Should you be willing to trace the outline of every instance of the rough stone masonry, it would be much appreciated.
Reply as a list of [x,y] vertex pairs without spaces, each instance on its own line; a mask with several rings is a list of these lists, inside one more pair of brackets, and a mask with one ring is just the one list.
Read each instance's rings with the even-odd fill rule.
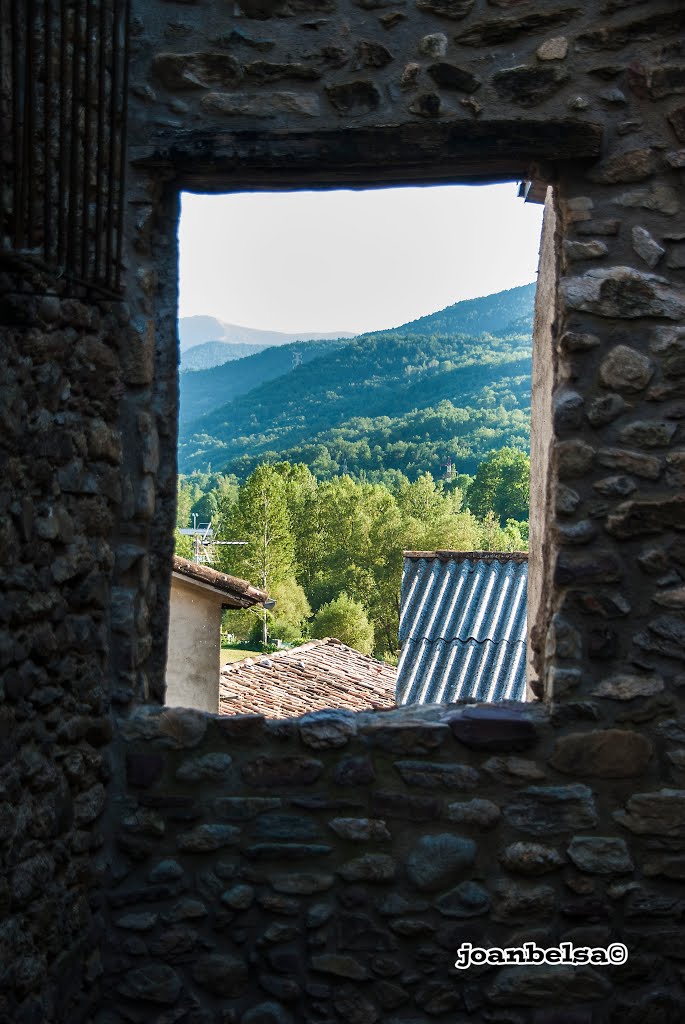
[[[0,94],[2,190],[0,436],[1,851],[0,1020],[5,1024],[214,1024],[350,1024],[487,1021],[509,1024],[680,1022],[684,1010],[685,695],[685,326],[685,8],[676,0],[537,3],[507,0],[132,0],[130,13],[120,0],[3,1]],[[533,432],[536,597],[530,624],[538,705],[477,710],[455,707],[268,723],[161,709],[175,493],[176,391],[176,235],[179,192],[518,179],[552,185],[536,321]],[[631,957],[622,968],[450,967],[461,939],[504,945],[564,938],[583,944],[626,941]]]

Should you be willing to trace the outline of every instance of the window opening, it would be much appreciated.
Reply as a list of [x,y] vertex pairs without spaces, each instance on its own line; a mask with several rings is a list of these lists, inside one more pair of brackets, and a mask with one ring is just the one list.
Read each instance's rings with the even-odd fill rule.
[[536,190],[510,183],[501,185],[205,195],[183,193],[180,232],[180,339],[179,492],[167,678],[167,703],[285,717],[322,707],[377,707],[478,696],[486,701],[521,695],[515,684],[525,663],[525,587],[528,543],[528,480],[533,310],[542,210]]

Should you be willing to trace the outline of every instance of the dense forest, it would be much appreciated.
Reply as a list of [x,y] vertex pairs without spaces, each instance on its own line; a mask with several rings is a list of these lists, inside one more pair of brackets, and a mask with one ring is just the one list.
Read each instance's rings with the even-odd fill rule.
[[[307,464],[320,479],[346,471],[352,474],[399,471],[413,479],[426,470],[437,477],[448,455],[461,472],[473,474],[487,452],[506,445],[528,450],[534,284],[475,300],[469,300],[396,329],[359,336],[352,341],[317,341],[267,350],[208,371],[181,375],[181,431],[178,462],[185,473],[210,467],[245,478],[260,462],[281,458]],[[293,368],[293,348],[299,352],[303,363]]]
[[[246,542],[212,548],[213,565],[262,586],[277,601],[273,612],[226,612],[226,627],[240,639],[297,642],[308,636],[335,635],[358,649],[392,661],[396,656],[403,549],[515,550],[528,547],[529,431],[534,284],[452,306],[399,328],[367,334],[352,340],[316,340],[268,349],[209,370],[181,374],[182,408],[178,526],[210,521],[217,539]],[[177,551],[192,555],[190,539],[177,533]]]
[[[213,566],[264,587],[278,602],[267,624],[268,638],[296,642],[307,636],[334,635],[360,650],[391,660],[396,656],[403,549],[521,550],[527,548],[527,515],[529,495],[529,461],[526,454],[507,447],[484,459],[474,479],[463,478],[464,487],[435,480],[426,472],[413,481],[397,472],[391,484],[352,479],[348,474],[319,481],[304,464],[285,462],[259,465],[241,486],[235,476],[196,473],[179,481],[178,525],[186,526],[194,513],[205,523],[210,516],[217,539],[248,542],[243,546],[216,546],[213,550]],[[239,638],[259,639],[265,624],[252,612],[227,613],[226,626]],[[177,532],[177,552],[192,557],[192,541]]]
[[244,358],[262,351],[270,346],[263,344],[231,343],[222,341],[208,341],[192,346],[181,353],[180,373],[209,369],[230,361]]

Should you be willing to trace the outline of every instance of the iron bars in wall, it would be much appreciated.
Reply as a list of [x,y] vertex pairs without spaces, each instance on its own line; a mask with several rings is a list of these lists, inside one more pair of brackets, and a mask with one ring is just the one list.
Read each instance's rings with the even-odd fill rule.
[[0,77],[2,136],[3,247],[17,254],[33,257],[75,286],[95,287],[108,292],[119,292],[121,287],[127,104],[127,76],[130,0],[0,0]]

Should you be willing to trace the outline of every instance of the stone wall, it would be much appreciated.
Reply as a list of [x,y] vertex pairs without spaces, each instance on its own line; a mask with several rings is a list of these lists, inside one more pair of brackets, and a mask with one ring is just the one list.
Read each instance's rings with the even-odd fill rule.
[[[265,721],[257,716],[220,717],[176,709],[142,709],[120,723],[128,786],[109,811],[113,855],[109,888],[103,1024],[178,1020],[251,1024],[351,1024],[490,1021],[502,1024],[680,1021],[685,998],[680,982],[685,951],[681,929],[685,790],[666,787],[681,784],[682,726],[676,719],[653,723],[641,733],[629,722],[609,731],[587,731],[548,717],[542,707],[457,705],[375,713],[317,712],[297,720]],[[524,966],[453,968],[459,945],[514,947],[526,940],[547,948],[563,941],[595,948],[622,941],[630,958],[623,966]]]
[[[239,6],[200,0],[133,0],[130,29],[129,134],[123,246],[123,296],[106,302],[65,276],[41,271],[3,237],[2,454],[2,720],[3,966],[0,1018],[12,1022],[200,1021],[238,1020],[407,1020],[551,1020],[544,1007],[521,1007],[521,999],[595,1001],[594,1019],[680,1021],[683,828],[685,577],[684,331],[685,9],[677,0],[606,0],[590,5],[499,0],[244,0]],[[538,623],[539,689],[548,703],[534,710],[537,738],[529,749],[474,750],[428,710],[433,725],[390,733],[364,716],[344,748],[311,749],[305,723],[264,726],[134,709],[163,700],[176,460],[176,235],[180,191],[498,180],[529,176],[555,186],[559,283],[554,296],[550,507],[545,508],[550,621]],[[626,971],[600,970],[562,986],[556,973],[508,981],[470,971],[460,982],[448,970],[457,928],[483,930],[489,940],[580,929],[627,940],[633,952]],[[409,866],[425,839],[449,833],[440,862],[463,864],[425,896]],[[272,878],[303,870],[335,877],[322,893],[278,892]],[[385,820],[358,843],[335,818]],[[395,761],[456,762],[478,772],[401,769]],[[100,906],[109,899],[106,974],[100,979]],[[391,869],[386,859],[345,868],[365,851],[394,861],[395,881],[362,877]],[[12,119],[9,72],[0,80],[2,127]],[[501,852],[518,842],[537,842],[557,852],[531,855]],[[122,715],[122,734],[109,746],[108,702]],[[346,942],[397,942],[397,950],[349,950]],[[48,165],[38,131],[28,147],[37,167]],[[119,196],[119,167],[96,186]],[[541,880],[520,873],[522,863],[551,869]],[[2,167],[12,181],[12,155],[3,132]],[[225,755],[181,771],[181,762],[206,754]],[[306,794],[344,802],[335,808],[307,803]],[[279,804],[226,804],[256,796]],[[319,904],[337,907],[328,926]],[[264,854],[266,842],[296,845]],[[583,1008],[565,1020],[589,1020]]]
[[[161,441],[158,472],[141,466],[134,482],[149,497],[155,542],[144,606],[152,620],[165,621],[169,569],[165,560],[173,513],[175,390],[175,234],[179,188],[206,190],[487,180],[527,176],[553,184],[558,210],[555,259],[562,285],[547,292],[555,312],[549,326],[544,410],[553,405],[553,423],[533,426],[547,441],[548,466],[534,467],[535,479],[546,479],[545,504],[534,513],[545,526],[545,613],[536,624],[537,692],[568,703],[567,714],[585,716],[584,701],[611,672],[633,677],[636,694],[670,689],[682,663],[683,553],[679,534],[684,522],[682,404],[685,267],[682,199],[685,61],[679,41],[685,20],[682,4],[608,0],[600,5],[537,4],[510,0],[418,0],[413,4],[369,0],[248,0],[229,11],[222,4],[153,1],[132,4],[127,295],[142,341],[151,354],[144,398]],[[140,643],[151,651],[133,682],[133,694],[161,699],[164,630],[146,636],[146,617]],[[604,700],[592,713],[610,721],[621,704]]]
[[103,843],[97,822],[104,808],[111,765],[106,749],[112,735],[108,667],[111,628],[118,628],[109,580],[117,553],[110,542],[113,526],[122,509],[122,448],[117,422],[121,375],[119,348],[126,311],[116,303],[92,304],[66,296],[64,285],[37,271],[4,264],[0,279],[3,332],[0,353],[0,727],[0,905],[0,1021],[15,1024],[86,1019],[101,971],[99,948],[99,874],[95,864]]

